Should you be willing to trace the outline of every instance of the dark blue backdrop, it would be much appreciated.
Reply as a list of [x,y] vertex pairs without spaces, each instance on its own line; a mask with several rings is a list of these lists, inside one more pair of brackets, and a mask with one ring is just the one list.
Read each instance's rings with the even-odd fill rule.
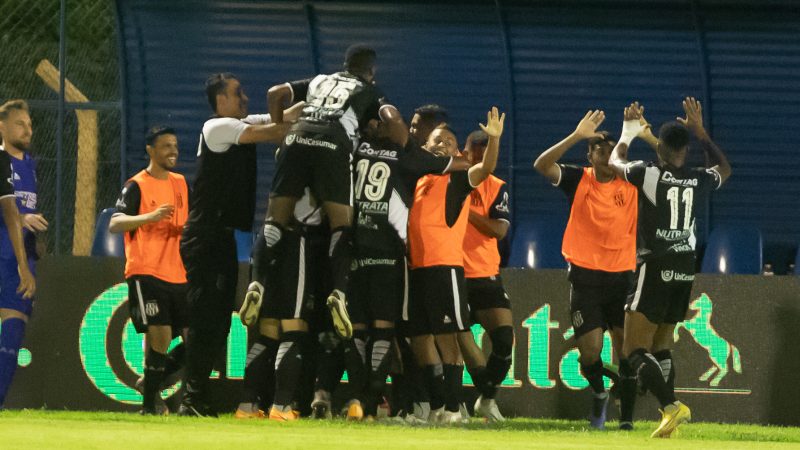
[[[200,127],[210,112],[203,94],[203,79],[214,71],[232,71],[240,77],[251,99],[252,112],[264,111],[266,89],[273,84],[339,69],[344,48],[357,40],[373,44],[379,53],[378,80],[392,102],[408,115],[415,106],[433,101],[447,106],[462,140],[484,117],[491,104],[509,112],[498,175],[511,183],[515,222],[533,221],[542,216],[566,216],[564,197],[533,172],[531,163],[538,154],[572,130],[586,109],[603,108],[609,116],[605,127],[618,134],[623,106],[636,98],[645,104],[647,117],[655,126],[681,113],[680,98],[691,94],[703,100],[711,133],[728,154],[736,174],[703,211],[700,229],[701,240],[717,223],[745,223],[760,227],[767,241],[767,261],[781,266],[793,258],[800,235],[800,186],[795,175],[800,167],[794,129],[800,122],[800,16],[791,0],[763,2],[757,0],[496,2],[490,1],[445,2],[309,2],[117,0],[123,52],[128,173],[132,173],[144,166],[143,135],[148,124],[167,123],[179,129],[182,171],[192,176]],[[262,215],[273,167],[271,149],[264,148],[260,159],[259,206]],[[634,146],[632,158],[651,158],[653,154],[640,144]],[[571,162],[584,162],[585,149],[577,148],[567,155]],[[702,163],[698,149],[692,160]]]

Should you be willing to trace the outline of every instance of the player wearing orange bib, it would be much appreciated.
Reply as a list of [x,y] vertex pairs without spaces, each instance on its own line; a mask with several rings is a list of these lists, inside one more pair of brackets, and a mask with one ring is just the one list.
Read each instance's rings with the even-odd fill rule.
[[[600,355],[603,345],[603,332],[609,329],[616,354],[621,356],[624,322],[624,306],[636,265],[636,241],[637,193],[636,188],[615,174],[608,165],[608,159],[615,142],[604,132],[596,131],[606,116],[602,111],[588,111],[573,133],[540,155],[533,167],[564,192],[570,202],[570,217],[563,237],[562,254],[569,264],[570,296],[570,313],[580,355],[581,371],[594,393],[593,405],[589,419],[592,427],[604,429],[608,397],[603,380],[603,365]],[[619,426],[625,430],[632,426],[633,402],[635,398],[635,379],[629,376],[622,361],[621,376],[622,412]],[[583,167],[557,163],[570,148],[584,140],[588,140],[587,158],[592,167]]]
[[152,127],[146,138],[146,149],[150,159],[148,167],[135,175],[126,183],[116,204],[116,211],[109,224],[109,232],[124,233],[126,261],[125,277],[129,287],[130,316],[137,331],[146,334],[147,347],[145,365],[142,414],[156,414],[155,403],[169,365],[177,366],[174,353],[172,362],[166,352],[174,335],[184,335],[187,324],[187,283],[186,272],[179,251],[180,236],[188,216],[188,189],[184,176],[170,171],[176,165],[178,154],[177,138],[172,128]]
[[[491,175],[469,194],[470,209],[467,228],[463,244],[466,287],[472,319],[485,329],[492,343],[492,351],[487,360],[474,343],[471,332],[460,333],[459,340],[467,366],[480,396],[475,404],[475,412],[491,421],[504,421],[494,399],[497,388],[510,368],[514,336],[509,298],[504,289],[499,271],[500,259],[497,240],[504,238],[510,225],[509,206],[509,196],[505,182]],[[489,138],[483,131],[475,131],[468,136],[465,153],[471,164],[477,164],[482,160]]]
[[[487,114],[487,124],[480,127],[489,135],[489,144],[481,162],[470,168],[468,172],[458,172],[447,175],[428,175],[418,181],[409,220],[410,259],[412,268],[409,304],[409,323],[412,347],[418,362],[423,369],[430,400],[429,406],[437,413],[419,419],[432,419],[445,423],[455,423],[461,420],[458,397],[463,371],[463,364],[456,333],[469,329],[469,320],[464,285],[463,242],[468,222],[469,208],[465,207],[470,192],[488,177],[495,169],[505,115],[499,115],[496,107]],[[437,155],[458,155],[458,148],[454,133],[446,127],[439,127],[432,132],[426,145],[427,150]]]

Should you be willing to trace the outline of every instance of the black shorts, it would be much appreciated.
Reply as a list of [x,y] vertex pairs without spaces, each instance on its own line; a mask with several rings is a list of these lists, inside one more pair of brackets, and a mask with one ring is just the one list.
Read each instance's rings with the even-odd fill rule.
[[570,265],[569,272],[569,279],[571,283],[570,298],[570,308],[571,320],[576,338],[598,328],[605,330],[612,328],[624,328],[625,305],[628,293],[632,284],[634,271],[618,272],[609,272],[587,269],[574,265]]
[[297,319],[309,321],[314,310],[315,296],[314,281],[319,277],[315,273],[318,255],[314,255],[306,234],[287,233],[283,236],[288,239],[283,244],[283,262],[275,271],[276,280],[267,281],[270,285],[266,290],[259,317],[284,320]]
[[184,283],[178,284],[166,282],[152,276],[142,275],[135,275],[127,279],[129,293],[128,298],[131,321],[138,333],[146,333],[147,327],[151,325],[166,326],[172,326],[174,335],[179,335],[182,329],[188,326],[188,304],[187,300],[188,284]]
[[403,254],[380,256],[376,255],[355,257],[353,265],[356,269],[351,275],[348,303],[348,311],[352,323],[369,324],[376,320],[387,321],[394,323],[400,318],[405,302],[408,296],[408,276],[406,260]]
[[634,311],[642,313],[651,322],[655,324],[675,324],[685,320],[695,274],[695,258],[693,254],[679,257],[672,256],[652,259],[639,264],[635,278],[635,283],[629,293],[626,306],[626,311]]
[[408,332],[410,336],[417,336],[429,334],[445,334],[468,330],[471,325],[469,318],[469,307],[467,299],[463,267],[447,266],[434,266],[414,269],[410,271],[410,283]]
[[320,203],[328,201],[353,206],[351,158],[354,143],[348,138],[343,128],[338,125],[318,125],[301,122],[292,127],[282,143],[277,158],[275,172],[271,189],[271,195],[300,198],[304,195],[306,186],[310,188],[314,196]]
[[501,276],[499,274],[491,277],[475,278],[466,278],[466,287],[470,310],[473,314],[477,311],[488,309],[498,308],[511,309],[510,299],[504,289]]

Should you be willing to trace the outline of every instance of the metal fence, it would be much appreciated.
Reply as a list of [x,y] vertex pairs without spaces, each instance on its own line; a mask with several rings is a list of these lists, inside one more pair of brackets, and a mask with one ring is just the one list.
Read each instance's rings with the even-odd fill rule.
[[121,131],[122,111],[114,4],[109,0],[0,0],[0,103],[19,97],[29,102],[33,127],[33,137],[30,151],[38,163],[39,207],[51,225],[46,239],[50,253],[89,255],[96,216],[100,210],[113,204],[119,190],[121,175]]

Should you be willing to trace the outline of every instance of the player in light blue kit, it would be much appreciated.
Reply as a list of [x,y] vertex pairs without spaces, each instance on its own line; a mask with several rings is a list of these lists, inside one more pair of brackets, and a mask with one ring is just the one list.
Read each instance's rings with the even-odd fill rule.
[[27,104],[21,100],[12,100],[0,106],[0,134],[3,140],[3,149],[0,153],[0,205],[3,211],[3,220],[0,224],[0,324],[0,410],[3,404],[17,366],[17,356],[23,340],[27,321],[31,314],[35,284],[33,273],[34,263],[37,258],[36,247],[36,233],[47,231],[47,222],[37,210],[37,191],[34,161],[27,152],[32,136],[32,127]]

